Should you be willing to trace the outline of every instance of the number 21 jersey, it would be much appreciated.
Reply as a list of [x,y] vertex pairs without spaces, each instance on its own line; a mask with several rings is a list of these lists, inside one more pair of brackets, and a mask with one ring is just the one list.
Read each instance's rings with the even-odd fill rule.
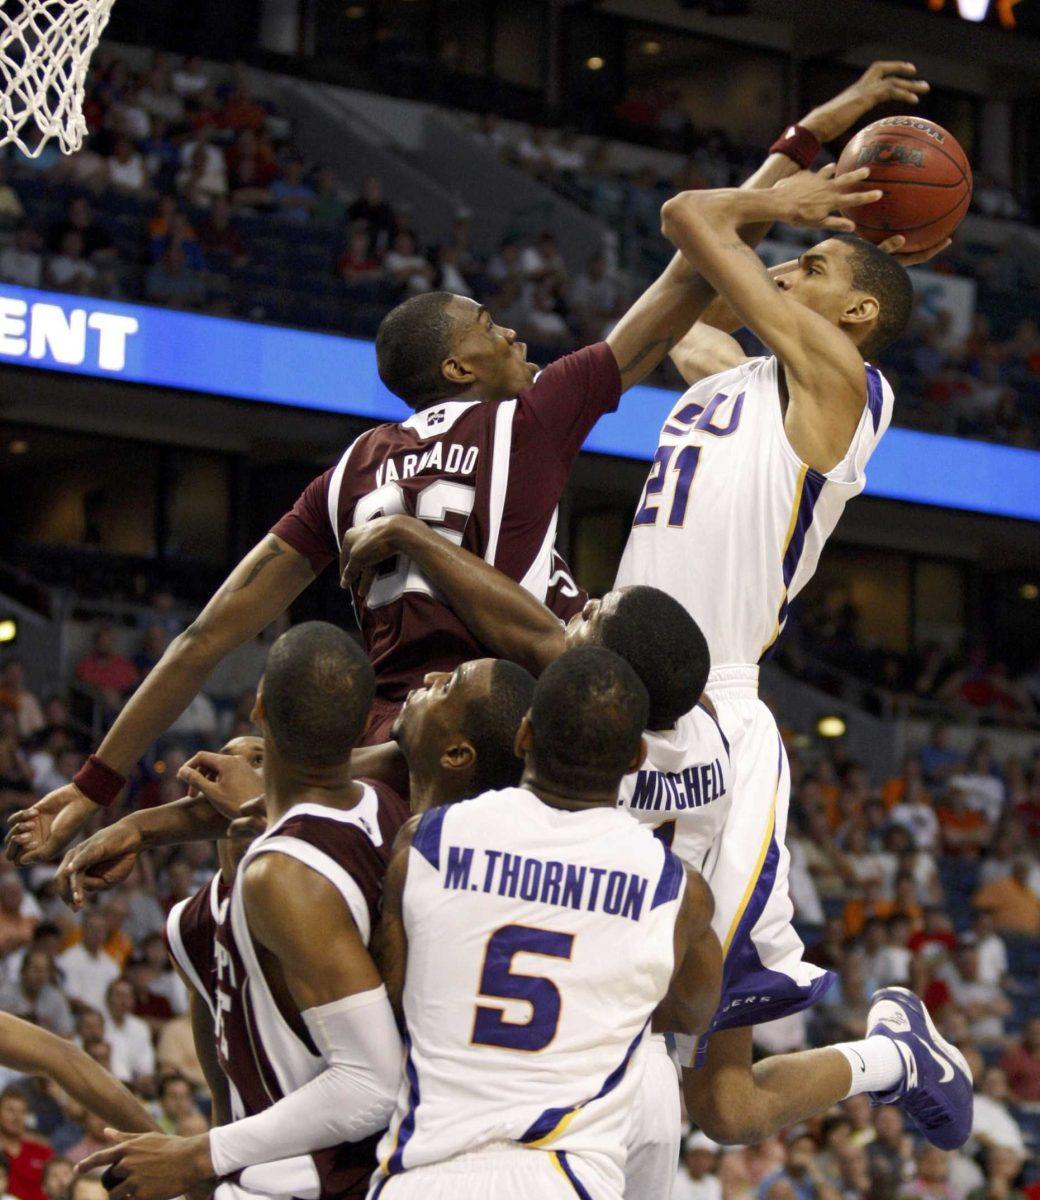
[[776,357],[758,357],[696,383],[677,402],[666,421],[618,571],[616,586],[644,583],[666,591],[684,605],[705,632],[713,667],[756,664],[772,647],[785,625],[789,603],[813,576],[823,548],[849,500],[864,490],[866,464],[891,421],[894,394],[875,367],[865,364],[864,409],[844,459],[824,475],[802,462],[786,438]]
[[[331,470],[314,480],[272,531],[307,558],[317,574],[338,556],[345,531],[377,517],[404,513],[424,520],[442,535],[495,565],[566,619],[580,610],[585,599],[554,549],[558,502],[582,443],[599,416],[616,408],[622,391],[619,370],[610,346],[600,343],[556,360],[514,399],[499,402],[447,401],[424,410],[399,423],[380,425],[359,437]],[[452,611],[441,601],[415,565],[400,555],[381,568],[365,598],[353,596],[365,646],[376,670],[378,695],[399,702],[427,671],[446,670],[486,653]]]

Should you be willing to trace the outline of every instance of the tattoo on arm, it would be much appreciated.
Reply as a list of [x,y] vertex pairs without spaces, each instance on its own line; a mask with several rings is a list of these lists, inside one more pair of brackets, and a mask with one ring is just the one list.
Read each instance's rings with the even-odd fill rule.
[[679,338],[670,333],[666,336],[654,339],[644,345],[632,356],[630,360],[621,366],[620,373],[624,376],[641,367],[647,359],[656,356],[659,360],[676,344]]
[[239,592],[250,586],[266,567],[273,561],[285,553],[274,538],[270,536],[266,543],[268,551],[251,569],[245,580],[240,584],[227,590],[232,593]]

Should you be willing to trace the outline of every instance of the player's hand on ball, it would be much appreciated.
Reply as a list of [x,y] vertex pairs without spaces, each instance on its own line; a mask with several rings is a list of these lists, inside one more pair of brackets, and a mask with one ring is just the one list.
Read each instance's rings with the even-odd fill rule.
[[186,1138],[153,1133],[137,1135],[106,1129],[105,1134],[110,1146],[83,1159],[76,1167],[77,1176],[82,1176],[101,1168],[107,1168],[105,1175],[110,1184],[109,1193],[111,1200],[172,1200],[204,1182],[215,1179],[207,1134]]
[[905,267],[926,263],[947,249],[952,243],[952,238],[946,238],[932,247],[913,252],[901,253],[901,248],[907,240],[901,235],[895,235],[879,243],[879,248],[892,255]]
[[918,104],[921,96],[930,91],[930,84],[916,77],[916,67],[910,62],[884,60],[874,62],[857,81],[811,112],[799,123],[818,137],[821,142],[827,142],[844,134],[865,114],[878,105],[893,102],[914,106]]
[[196,754],[178,770],[178,779],[189,787],[189,794],[201,795],[223,816],[230,821],[238,817],[244,804],[256,797],[262,792],[262,784],[254,767],[246,760],[236,755],[202,751]]
[[881,198],[882,193],[879,189],[862,190],[863,181],[869,176],[869,168],[863,167],[837,176],[835,167],[832,163],[818,172],[802,171],[775,185],[775,189],[783,194],[788,207],[780,219],[793,226],[847,232],[853,231],[855,227],[853,221],[843,216],[835,215],[835,210],[853,208],[872,203]]
[[75,784],[69,783],[51,792],[29,808],[15,812],[9,819],[9,829],[5,844],[7,856],[14,862],[24,866],[48,860],[63,851],[90,817],[98,811],[98,806],[84,796]]

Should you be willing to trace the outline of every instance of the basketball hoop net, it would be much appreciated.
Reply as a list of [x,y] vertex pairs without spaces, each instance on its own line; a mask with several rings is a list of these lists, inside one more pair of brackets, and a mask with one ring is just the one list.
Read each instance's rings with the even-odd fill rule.
[[84,85],[92,54],[108,21],[114,0],[0,0],[0,147],[12,142],[28,157],[37,157],[49,139],[57,138],[65,155],[79,150],[88,129],[83,115]]

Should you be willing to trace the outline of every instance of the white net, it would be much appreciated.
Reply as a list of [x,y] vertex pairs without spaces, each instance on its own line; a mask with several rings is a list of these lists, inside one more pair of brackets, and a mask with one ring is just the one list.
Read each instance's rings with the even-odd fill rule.
[[69,155],[79,149],[88,129],[83,115],[84,85],[91,58],[109,18],[114,0],[0,0],[0,146],[13,142],[25,155],[36,157],[50,138],[58,138],[63,152]]

